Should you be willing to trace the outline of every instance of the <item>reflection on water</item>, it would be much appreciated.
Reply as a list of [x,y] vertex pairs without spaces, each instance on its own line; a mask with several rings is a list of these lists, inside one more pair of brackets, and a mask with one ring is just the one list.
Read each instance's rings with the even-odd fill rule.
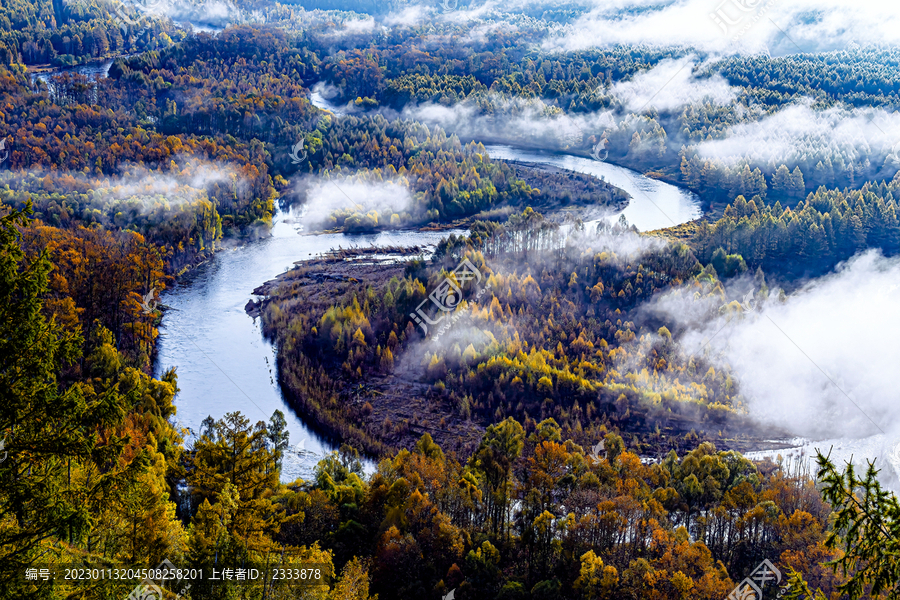
[[485,147],[492,158],[544,164],[601,177],[611,184],[624,190],[632,197],[624,211],[612,215],[616,218],[621,214],[641,231],[646,231],[673,226],[701,217],[701,211],[698,197],[694,194],[665,182],[648,178],[635,171],[615,165],[591,159],[562,154],[549,153],[532,150],[525,150],[503,145],[489,145]]

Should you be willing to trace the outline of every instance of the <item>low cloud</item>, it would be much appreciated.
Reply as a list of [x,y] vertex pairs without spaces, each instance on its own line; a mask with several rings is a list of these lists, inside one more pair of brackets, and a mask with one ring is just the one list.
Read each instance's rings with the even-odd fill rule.
[[568,115],[538,99],[511,98],[498,94],[490,93],[481,99],[489,102],[494,109],[488,114],[484,113],[480,101],[473,98],[448,106],[441,104],[424,104],[405,108],[401,118],[417,120],[438,125],[447,131],[456,134],[462,138],[475,138],[487,141],[514,141],[559,147],[574,147],[582,145],[587,136],[594,132],[602,133],[603,129],[616,126],[612,111],[577,115]]
[[894,44],[900,42],[900,12],[884,4],[852,2],[848,0],[681,0],[662,1],[646,0],[620,0],[602,3],[577,19],[559,33],[548,37],[543,44],[545,50],[573,51],[624,44],[660,46],[683,46],[714,53],[734,54],[757,53],[787,54],[845,49],[862,40],[877,40],[881,43]]
[[[628,114],[652,107],[676,113],[680,107],[701,102],[728,105],[736,103],[738,88],[730,86],[718,72],[708,77],[697,77],[695,73],[696,59],[691,56],[676,60],[665,60],[653,68],[636,74],[632,79],[618,82],[611,87],[594,90],[598,97],[607,96],[613,101],[614,109],[589,113],[566,114],[551,103],[538,98],[518,98],[492,92],[471,97],[451,105],[429,103],[405,107],[401,117],[436,124],[460,137],[521,142],[560,148],[586,147],[588,138],[592,136],[598,141],[606,129],[640,127],[644,122]],[[484,105],[490,105],[490,110],[485,112]]]
[[583,232],[573,232],[568,235],[566,245],[570,248],[575,248],[585,254],[597,254],[607,252],[611,260],[623,263],[639,264],[645,255],[662,251],[670,243],[663,238],[641,235],[630,230],[622,228],[619,224],[610,225],[606,220],[601,220],[598,224],[592,227],[587,227]]
[[118,198],[122,199],[134,196],[151,195],[166,195],[170,200],[181,201],[196,199],[197,195],[211,185],[229,182],[238,175],[236,170],[228,165],[206,162],[194,162],[179,172],[166,172],[152,171],[138,165],[127,168],[123,176],[105,181],[109,183],[108,189]]
[[437,5],[437,10],[441,13],[444,20],[459,23],[480,20],[486,16],[496,14],[498,8],[502,8],[499,3],[491,1],[481,3],[473,2],[467,5],[463,5],[459,0],[442,0]]
[[826,110],[816,110],[807,102],[789,106],[752,122],[738,124],[729,130],[727,139],[703,141],[696,148],[703,158],[717,159],[729,165],[743,160],[775,166],[782,164],[793,165],[803,161],[814,163],[827,158],[833,162],[836,157],[855,163],[868,161],[876,168],[884,167],[892,176],[900,165],[900,114],[879,108],[849,109],[843,106],[836,106]]
[[666,293],[645,309],[666,316],[674,331],[686,328],[677,338],[687,355],[709,355],[718,368],[729,367],[736,377],[752,418],[812,439],[871,436],[883,432],[895,438],[900,434],[895,352],[891,350],[900,336],[900,313],[896,309],[900,298],[900,259],[886,258],[870,250],[841,265],[836,272],[811,282],[781,303],[772,298],[737,317],[709,319],[709,311],[716,302],[714,296],[695,302],[683,293]]
[[[147,16],[169,18],[176,22],[189,23],[202,29],[209,27],[214,28],[223,28],[234,23],[250,20],[254,15],[241,10],[234,1],[226,0],[126,0],[123,4],[130,7]],[[127,17],[123,10],[122,17]]]
[[295,184],[295,191],[303,204],[303,210],[300,222],[306,230],[328,229],[336,226],[335,215],[368,214],[374,210],[378,215],[378,225],[390,224],[391,216],[397,214],[405,222],[414,216],[414,201],[406,182],[400,179],[395,181],[369,180],[373,175],[362,172],[353,177],[329,179],[314,176],[304,177]]
[[730,86],[724,78],[717,73],[707,78],[700,79],[694,76],[695,59],[687,57],[677,60],[669,59],[662,61],[651,69],[637,73],[632,79],[615,83],[610,91],[629,111],[639,112],[651,106],[655,107],[659,110],[673,110],[683,106],[702,101],[710,101],[717,104],[726,105],[734,102],[737,95],[734,87]]
[[142,165],[129,165],[122,168],[120,175],[104,177],[90,176],[80,172],[61,173],[57,171],[29,171],[36,177],[25,177],[19,172],[4,172],[0,178],[1,182],[13,188],[29,189],[30,185],[41,184],[43,176],[59,180],[57,184],[65,189],[90,194],[93,206],[104,206],[109,209],[119,202],[128,202],[130,206],[141,204],[144,210],[158,209],[161,203],[171,206],[194,202],[205,195],[210,188],[219,184],[235,185],[239,194],[247,193],[246,184],[235,168],[227,164],[177,157],[181,170],[168,171],[152,170]]
[[379,28],[373,16],[365,15],[357,15],[343,14],[335,15],[322,15],[327,17],[327,22],[323,21],[319,25],[328,25],[316,29],[315,35],[323,41],[333,42],[353,39],[362,36],[365,40]]
[[432,16],[433,12],[426,6],[419,4],[409,4],[401,7],[397,10],[390,13],[384,18],[384,24],[391,26],[401,26],[410,27],[423,22]]
[[489,41],[490,37],[497,34],[508,34],[518,31],[518,26],[512,23],[509,23],[502,21],[493,21],[472,27],[460,41],[460,43],[469,46],[477,44],[481,45]]

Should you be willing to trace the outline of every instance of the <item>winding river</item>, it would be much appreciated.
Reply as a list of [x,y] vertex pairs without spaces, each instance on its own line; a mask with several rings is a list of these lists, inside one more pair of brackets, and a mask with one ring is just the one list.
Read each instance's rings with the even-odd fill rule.
[[[196,431],[201,420],[210,415],[218,419],[228,411],[240,410],[253,420],[268,419],[275,409],[283,410],[288,421],[292,444],[302,441],[307,454],[290,453],[286,458],[282,476],[287,482],[297,477],[308,478],[320,456],[334,447],[315,434],[287,404],[278,385],[273,346],[262,337],[259,321],[248,316],[243,310],[254,288],[289,268],[295,262],[339,246],[379,244],[424,246],[435,243],[451,232],[387,231],[376,235],[306,235],[285,220],[292,221],[292,215],[279,214],[270,238],[221,252],[160,299],[173,308],[164,318],[157,362],[157,375],[169,366],[177,366],[180,391],[177,401],[179,421]],[[548,164],[599,175],[630,193],[634,199],[624,211],[629,222],[644,230],[671,225],[670,217],[682,223],[700,215],[697,197],[665,183],[649,179],[627,169],[578,157],[543,154],[494,145],[489,150],[492,157]],[[366,462],[367,471],[374,469],[374,463]]]
[[[699,218],[702,213],[697,195],[662,181],[650,178],[628,168],[588,158],[563,153],[519,148],[512,146],[492,144],[484,146],[492,158],[542,164],[596,176],[629,193],[632,198],[624,210],[605,218],[615,220],[622,215],[642,232],[673,226]],[[320,83],[313,90],[310,96],[311,103],[338,116],[347,114],[343,108],[329,101],[323,94],[324,88]]]
[[[311,430],[286,402],[277,380],[274,346],[262,337],[260,321],[247,315],[244,308],[254,288],[290,268],[293,262],[342,246],[396,245],[403,246],[434,244],[449,232],[395,231],[369,235],[305,235],[293,224],[289,214],[278,213],[270,238],[221,251],[161,296],[161,302],[172,308],[166,312],[161,328],[155,373],[158,377],[169,366],[176,366],[180,391],[176,399],[178,422],[196,432],[202,420],[208,416],[219,419],[229,412],[240,411],[254,423],[259,420],[267,421],[276,409],[285,413],[293,452],[286,454],[281,477],[290,482],[298,477],[309,478],[318,460],[334,447]],[[366,461],[367,472],[374,468],[374,463]]]
[[[521,149],[502,145],[485,145],[486,150],[492,158],[542,164],[596,176],[629,193],[632,197],[624,210],[605,218],[614,220],[623,214],[629,223],[644,231],[670,227],[699,218],[702,214],[697,197],[692,193],[662,181],[649,178],[631,169],[587,158],[564,154]],[[587,221],[587,225],[597,221]]]
[[[291,481],[298,477],[309,478],[322,455],[335,447],[317,434],[288,406],[277,381],[274,346],[262,337],[259,320],[246,315],[244,309],[253,289],[291,267],[293,263],[341,246],[396,245],[432,245],[451,232],[392,231],[369,235],[305,235],[293,222],[297,215],[278,213],[270,238],[221,251],[180,280],[178,285],[162,294],[161,302],[168,307],[160,329],[155,376],[172,366],[177,368],[179,392],[176,398],[178,423],[196,432],[207,415],[217,419],[232,411],[240,411],[252,421],[267,421],[276,409],[285,413],[293,451],[286,455],[281,479]],[[640,230],[650,230],[688,221],[701,215],[697,196],[669,184],[648,178],[627,168],[580,157],[494,145],[486,147],[493,158],[545,164],[599,176],[628,192],[633,198],[622,214]],[[65,69],[104,77],[112,61],[101,64]],[[311,97],[313,103],[340,116],[341,110],[327,102],[317,90]],[[366,471],[372,471],[374,464],[367,460]],[[44,79],[51,73],[41,73],[34,76]]]

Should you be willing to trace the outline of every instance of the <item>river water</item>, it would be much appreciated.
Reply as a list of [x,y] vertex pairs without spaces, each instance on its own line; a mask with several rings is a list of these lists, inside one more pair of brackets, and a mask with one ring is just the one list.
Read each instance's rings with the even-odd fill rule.
[[31,73],[32,80],[40,80],[48,83],[51,76],[66,72],[79,73],[88,76],[94,76],[107,77],[111,66],[115,59],[106,60],[78,66],[56,68],[45,71]]
[[[496,159],[513,160],[547,165],[596,176],[629,193],[632,198],[623,211],[614,213],[606,219],[615,220],[621,215],[640,230],[645,231],[669,227],[699,218],[702,214],[696,194],[661,181],[649,178],[631,169],[592,159],[559,153],[528,150],[502,145],[486,145],[489,156]],[[587,225],[597,221],[587,221]]]
[[[280,390],[275,365],[275,348],[262,337],[259,320],[250,318],[243,310],[254,288],[291,267],[292,263],[338,247],[378,245],[423,246],[435,243],[452,232],[393,231],[370,235],[306,235],[290,223],[296,215],[279,214],[271,237],[221,252],[161,296],[161,302],[173,308],[165,313],[158,347],[157,376],[170,366],[176,366],[180,391],[176,400],[178,421],[195,431],[206,416],[221,418],[225,413],[238,410],[253,420],[267,420],[277,408],[286,414],[292,445],[302,442],[306,455],[291,453],[286,457],[282,477],[289,482],[297,477],[309,478],[316,463],[333,445],[317,436],[287,404]],[[677,197],[667,184],[653,181],[647,187],[651,198],[661,202]],[[629,220],[641,228],[656,227],[659,219],[648,210],[634,212]],[[671,214],[696,215],[691,197],[681,194],[686,205]],[[540,158],[523,152],[517,159],[540,163]],[[505,149],[506,155],[515,156],[515,150]],[[373,463],[367,462],[367,472],[374,468]],[[649,216],[646,222],[640,216],[645,213]]]
[[[599,177],[630,194],[631,200],[623,211],[615,212],[604,218],[608,220],[616,220],[623,214],[628,222],[643,231],[670,227],[699,218],[702,214],[698,197],[691,192],[659,180],[649,178],[633,170],[606,162],[562,153],[518,148],[513,146],[492,144],[484,146],[491,158],[543,164]],[[342,117],[347,111],[325,97],[326,88],[320,84],[311,91],[310,102],[317,107]],[[586,225],[597,222],[587,220]]]
[[[212,259],[198,267],[161,295],[161,303],[169,307],[162,321],[154,374],[159,377],[168,367],[177,367],[179,392],[176,398],[177,422],[197,433],[202,420],[208,416],[218,419],[233,411],[240,411],[252,421],[268,421],[275,410],[281,410],[287,419],[292,449],[285,457],[281,479],[309,478],[322,455],[336,447],[318,435],[289,407],[278,385],[274,346],[262,337],[260,323],[246,314],[244,307],[253,296],[251,290],[290,268],[293,263],[341,246],[367,245],[429,246],[453,232],[394,231],[368,235],[305,235],[293,222],[298,215],[281,213],[277,214],[271,237],[218,252]],[[490,157],[544,164],[599,176],[628,192],[633,198],[622,214],[641,231],[674,225],[700,216],[699,200],[693,194],[619,166],[579,157],[495,145],[487,147]],[[106,77],[112,61],[32,75],[45,80],[53,73],[65,70]],[[342,112],[315,91],[311,102],[338,115]],[[372,471],[375,463],[366,460],[366,471]]]
[[[208,416],[219,419],[229,412],[240,411],[254,422],[269,419],[275,410],[281,410],[287,419],[292,451],[285,457],[282,480],[291,481],[298,477],[309,478],[318,459],[335,447],[309,429],[283,398],[277,378],[274,346],[262,337],[260,321],[247,315],[243,307],[253,297],[253,289],[290,268],[292,263],[338,247],[381,245],[408,246],[434,244],[449,233],[400,231],[348,236],[340,234],[304,235],[290,222],[289,215],[279,213],[271,237],[217,253],[210,261],[200,266],[171,289],[161,295],[161,303],[171,307],[165,314],[161,328],[155,373],[158,377],[170,366],[177,367],[179,391],[176,401],[178,422],[196,432],[202,420]],[[367,472],[375,467],[367,460]],[[299,443],[303,453],[296,452]]]

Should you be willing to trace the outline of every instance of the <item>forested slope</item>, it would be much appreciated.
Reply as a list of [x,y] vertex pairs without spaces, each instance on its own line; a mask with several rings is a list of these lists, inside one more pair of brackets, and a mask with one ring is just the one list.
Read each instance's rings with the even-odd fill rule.
[[[731,368],[679,345],[679,333],[640,308],[667,291],[701,308],[702,318],[739,324],[747,308],[724,292],[732,277],[752,279],[757,307],[783,301],[782,293],[868,248],[894,257],[900,249],[895,170],[884,143],[829,145],[809,133],[783,154],[716,156],[708,144],[812,110],[828,128],[843,118],[873,117],[898,102],[897,51],[873,48],[816,55],[715,58],[686,47],[622,46],[579,52],[542,52],[539,45],[584,7],[529,8],[498,29],[451,19],[383,29],[363,15],[274,3],[249,6],[265,24],[191,36],[166,19],[122,17],[120,3],[11,2],[0,9],[0,449],[0,597],[19,598],[125,598],[138,582],[44,583],[22,579],[26,567],[71,565],[154,567],[165,558],[182,567],[320,564],[331,576],[327,584],[302,590],[305,598],[345,600],[437,595],[471,599],[723,598],[764,558],[796,571],[828,597],[888,597],[897,585],[897,502],[879,486],[874,468],[862,476],[821,459],[818,477],[793,464],[749,461],[733,450],[760,437]],[[277,201],[314,203],[323,185],[398,185],[410,199],[403,207],[373,209],[362,196],[328,212],[324,225],[355,232],[465,220],[471,234],[444,240],[429,261],[411,260],[398,277],[377,283],[344,280],[332,297],[312,299],[301,267],[273,283],[261,317],[277,347],[281,382],[306,416],[347,445],[323,458],[309,481],[280,482],[281,461],[291,448],[283,414],[255,423],[237,412],[208,418],[192,440],[176,423],[177,370],[150,377],[160,319],[155,295],[227,243],[246,243],[268,234]],[[490,157],[479,139],[453,128],[471,121],[480,135],[585,155],[602,145],[610,160],[697,190],[711,210],[701,221],[646,237],[623,225],[586,230],[578,220],[560,224],[539,212],[566,205],[620,206],[628,197],[603,180],[557,173],[530,174]],[[675,107],[623,104],[622,86],[681,59],[699,85],[725,81],[731,101],[702,96]],[[448,279],[464,293],[450,329],[424,328],[413,315]],[[65,74],[35,82],[24,65],[66,65],[136,53],[116,60],[107,79]],[[196,585],[195,598],[296,598],[298,590]],[[385,420],[388,394],[413,388],[433,412]],[[328,83],[354,115],[339,118],[310,104],[311,88]],[[442,126],[429,121],[423,107],[465,115]],[[481,275],[473,283],[448,274],[465,259]],[[364,477],[358,451],[367,450],[381,461],[373,475]],[[542,124],[538,132],[511,127],[524,119]],[[461,422],[475,437],[455,439]],[[359,2],[360,11],[388,8]]]

